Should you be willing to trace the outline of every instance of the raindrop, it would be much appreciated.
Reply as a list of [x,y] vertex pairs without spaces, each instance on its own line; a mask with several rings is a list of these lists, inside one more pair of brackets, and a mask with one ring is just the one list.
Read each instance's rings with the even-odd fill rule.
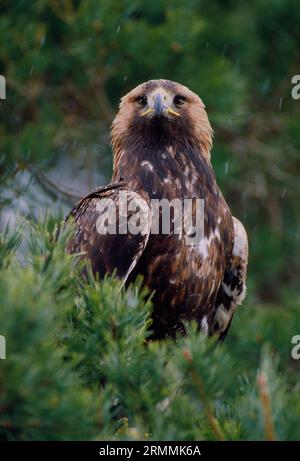
[[64,144],[62,148],[62,151],[65,152],[69,144],[68,142]]
[[279,100],[279,111],[281,111],[282,107],[282,96]]
[[223,48],[222,54],[225,55],[226,52],[228,47],[228,43],[226,43]]
[[230,162],[226,161],[225,166],[225,173],[227,176],[229,169],[229,163]]
[[284,199],[286,195],[286,188],[284,188],[282,192],[282,199]]
[[128,77],[127,75],[123,77],[124,82],[125,81],[129,78]]
[[40,39],[40,47],[43,47],[45,43],[45,34],[43,34]]
[[120,31],[120,27],[121,29],[120,24],[117,29],[117,33],[121,32]]

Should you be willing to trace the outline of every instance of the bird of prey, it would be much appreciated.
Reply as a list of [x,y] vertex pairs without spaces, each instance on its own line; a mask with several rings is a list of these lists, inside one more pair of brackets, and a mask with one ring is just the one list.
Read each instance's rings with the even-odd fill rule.
[[[210,157],[212,142],[212,129],[203,103],[200,97],[186,87],[172,81],[160,79],[146,82],[136,87],[121,99],[119,110],[112,124],[111,137],[113,156],[113,173],[111,183],[107,186],[96,189],[77,203],[70,214],[75,222],[75,233],[68,243],[67,252],[79,254],[90,261],[93,270],[101,278],[107,273],[114,273],[128,285],[141,273],[143,282],[153,294],[152,330],[154,338],[175,337],[178,332],[184,333],[185,322],[195,320],[204,334],[215,335],[221,340],[225,337],[237,307],[245,297],[248,250],[247,234],[241,222],[233,216],[217,184]],[[176,233],[173,220],[169,233],[163,233],[160,226],[158,232],[152,233],[149,226],[137,233],[121,232],[116,225],[116,232],[99,233],[97,227],[99,216],[104,212],[101,206],[109,200],[116,205],[116,209],[120,212],[119,195],[121,191],[128,193],[129,201],[137,194],[150,209],[153,199],[170,201],[200,198],[204,200],[203,233],[201,240],[188,245],[184,234]],[[120,222],[120,215],[116,215],[115,224]],[[132,211],[127,218],[134,216]]]

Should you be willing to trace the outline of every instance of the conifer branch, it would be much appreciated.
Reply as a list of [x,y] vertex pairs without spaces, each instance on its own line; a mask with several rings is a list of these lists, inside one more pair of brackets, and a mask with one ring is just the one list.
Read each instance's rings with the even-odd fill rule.
[[273,422],[270,397],[267,379],[266,374],[262,371],[258,374],[257,383],[259,392],[262,411],[264,421],[264,425],[266,440],[270,441],[274,441],[277,439],[276,436]]
[[192,379],[198,388],[200,399],[202,401],[207,419],[210,425],[213,432],[218,440],[225,441],[225,437],[223,432],[218,422],[213,413],[210,402],[207,395],[204,382],[194,367],[191,355],[189,350],[185,349],[183,352],[183,356],[190,366],[190,371]]

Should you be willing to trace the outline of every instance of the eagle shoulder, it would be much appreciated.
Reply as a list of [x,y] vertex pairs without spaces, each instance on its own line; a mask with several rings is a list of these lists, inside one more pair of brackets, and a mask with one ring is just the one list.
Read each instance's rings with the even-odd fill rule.
[[[110,274],[114,273],[125,282],[141,256],[148,242],[150,231],[150,222],[147,222],[143,231],[135,234],[131,232],[125,232],[121,229],[122,209],[124,205],[120,201],[122,197],[126,200],[127,212],[126,225],[130,222],[130,218],[134,215],[136,202],[141,198],[139,194],[129,189],[129,184],[116,182],[95,190],[78,202],[65,220],[75,219],[75,233],[68,243],[66,250],[70,253],[77,253],[83,258],[90,260],[93,272],[98,274],[102,278],[106,273]],[[144,196],[143,203],[146,219],[150,219],[149,206]],[[114,206],[114,214],[111,210],[108,206]],[[109,225],[104,221],[109,218]]]

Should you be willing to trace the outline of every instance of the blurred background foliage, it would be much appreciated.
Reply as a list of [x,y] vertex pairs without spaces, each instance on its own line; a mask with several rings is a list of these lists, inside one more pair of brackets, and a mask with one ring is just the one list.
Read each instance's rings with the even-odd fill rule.
[[291,98],[291,77],[300,72],[300,9],[298,0],[261,0],[242,2],[235,0],[212,1],[104,0],[38,0],[34,2],[23,0],[2,0],[0,8],[0,74],[5,76],[7,84],[7,99],[0,102],[1,227],[20,214],[35,218],[40,210],[62,208],[65,213],[77,198],[92,188],[109,181],[111,173],[111,153],[109,145],[109,129],[121,96],[141,82],[155,78],[167,78],[185,84],[200,95],[205,102],[215,135],[212,159],[218,180],[234,214],[244,222],[250,238],[250,291],[254,301],[280,302],[285,293],[296,290],[300,274],[299,255],[299,213],[300,133],[299,126],[300,102]]

